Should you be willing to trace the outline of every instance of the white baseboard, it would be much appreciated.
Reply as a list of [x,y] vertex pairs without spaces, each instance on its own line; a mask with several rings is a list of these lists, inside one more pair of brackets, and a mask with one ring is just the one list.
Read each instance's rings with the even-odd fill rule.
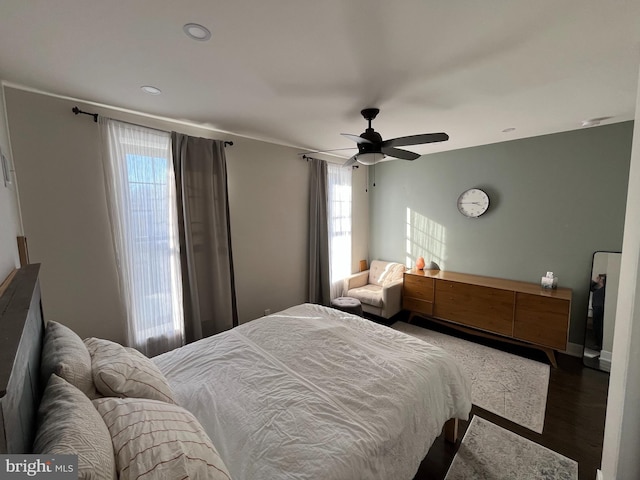
[[576,357],[582,357],[583,355],[584,346],[582,344],[578,344],[569,342],[567,346],[566,354]]
[[611,368],[612,352],[601,350],[600,355],[600,367],[604,370],[610,372]]

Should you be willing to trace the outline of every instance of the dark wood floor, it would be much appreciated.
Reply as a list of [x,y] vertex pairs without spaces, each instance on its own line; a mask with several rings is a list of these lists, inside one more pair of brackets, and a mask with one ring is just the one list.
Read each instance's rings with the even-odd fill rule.
[[[551,368],[545,420],[543,433],[539,434],[480,408],[474,406],[470,414],[479,416],[576,461],[579,465],[579,480],[594,480],[596,476],[596,469],[600,467],[601,459],[609,375],[607,373],[584,367],[580,358],[558,354],[558,368]],[[434,443],[425,459],[422,463],[414,480],[440,480],[444,478],[451,462],[460,443],[459,439],[455,445],[445,442],[442,435]],[[517,347],[476,337],[470,337],[452,330],[444,329],[426,320],[418,319],[412,323],[455,335],[543,362],[548,363],[546,356],[542,352],[526,348]],[[466,430],[468,422],[460,421],[460,439]],[[404,320],[397,317],[392,320]]]

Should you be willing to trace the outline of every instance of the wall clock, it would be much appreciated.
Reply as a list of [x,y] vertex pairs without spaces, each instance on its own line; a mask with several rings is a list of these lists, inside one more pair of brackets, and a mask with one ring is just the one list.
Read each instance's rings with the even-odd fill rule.
[[477,188],[472,188],[464,192],[458,197],[457,206],[460,213],[469,218],[477,218],[486,212],[489,206],[489,198],[486,192]]

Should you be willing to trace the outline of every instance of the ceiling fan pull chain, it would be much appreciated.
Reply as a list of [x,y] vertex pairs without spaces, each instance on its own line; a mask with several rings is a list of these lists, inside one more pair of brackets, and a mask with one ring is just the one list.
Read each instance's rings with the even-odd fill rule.
[[365,189],[365,193],[368,193],[368,188],[370,179],[369,176],[369,168],[367,168],[367,180]]

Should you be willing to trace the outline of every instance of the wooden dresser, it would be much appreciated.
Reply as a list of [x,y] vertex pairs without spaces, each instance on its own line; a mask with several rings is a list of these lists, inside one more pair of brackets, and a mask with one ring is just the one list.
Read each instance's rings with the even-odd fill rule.
[[537,284],[452,272],[433,270],[412,270],[404,273],[403,296],[403,309],[411,311],[411,317],[419,315],[445,322],[451,326],[474,334],[541,349],[547,354],[552,364],[556,365],[554,351],[565,351],[567,347],[572,292],[569,288],[543,289]]

